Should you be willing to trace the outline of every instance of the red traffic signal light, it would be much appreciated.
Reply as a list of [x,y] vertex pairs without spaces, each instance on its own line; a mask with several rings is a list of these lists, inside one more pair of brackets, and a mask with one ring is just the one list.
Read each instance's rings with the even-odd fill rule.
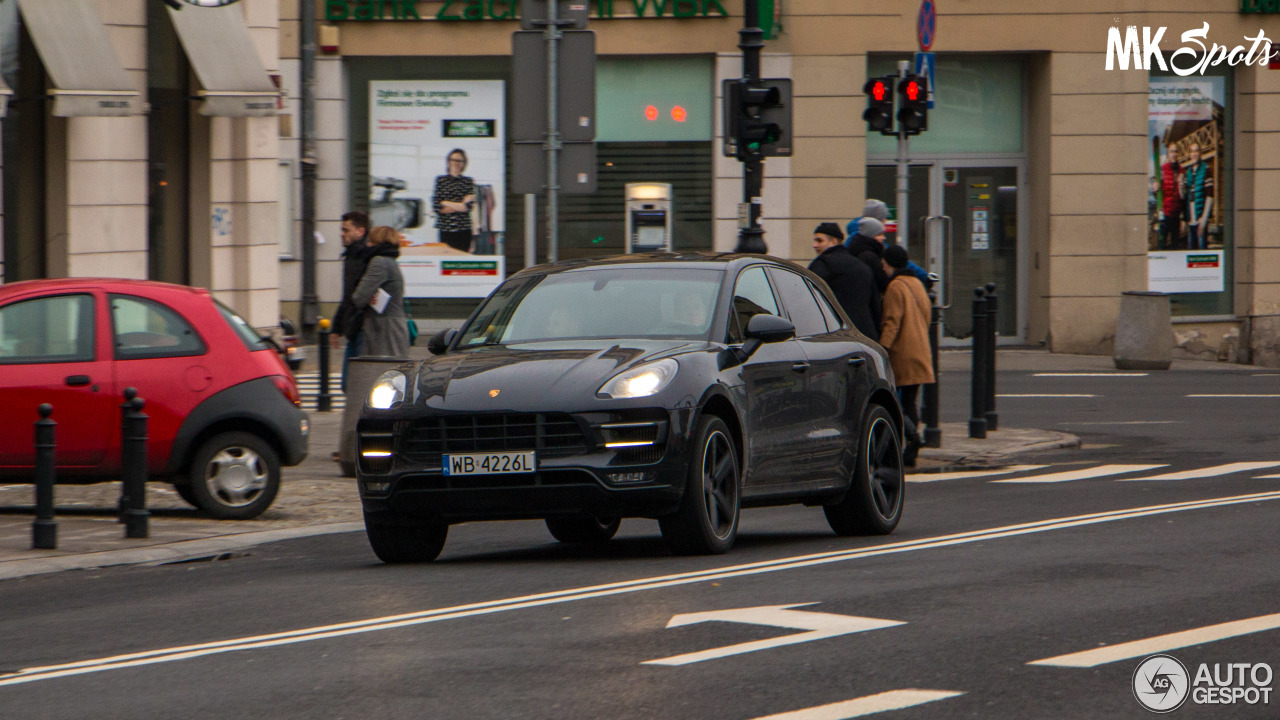
[[863,114],[863,118],[867,123],[869,131],[877,131],[886,135],[892,135],[896,134],[893,128],[893,110],[894,102],[891,89],[895,76],[885,76],[868,80],[864,86],[864,91],[868,99],[868,105]]
[[918,101],[922,93],[920,83],[914,80],[908,80],[905,84],[904,94],[906,95],[907,100],[913,102]]
[[869,93],[874,101],[880,102],[884,101],[888,93],[888,88],[886,83],[881,80],[877,79],[870,82],[870,88]]
[[901,105],[897,115],[900,129],[907,135],[915,135],[927,130],[927,123],[928,101],[923,77],[916,75],[906,75],[899,83],[897,89],[901,99]]

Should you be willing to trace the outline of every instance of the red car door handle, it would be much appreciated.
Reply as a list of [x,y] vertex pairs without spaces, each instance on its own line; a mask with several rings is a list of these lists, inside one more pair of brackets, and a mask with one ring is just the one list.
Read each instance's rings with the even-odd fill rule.
[[73,387],[77,387],[89,385],[92,379],[87,375],[70,375],[65,378],[66,385]]

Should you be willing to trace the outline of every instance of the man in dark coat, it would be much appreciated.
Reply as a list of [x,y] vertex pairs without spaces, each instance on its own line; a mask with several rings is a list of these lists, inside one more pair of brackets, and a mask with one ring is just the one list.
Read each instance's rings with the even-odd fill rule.
[[864,262],[871,271],[875,279],[876,287],[882,295],[887,288],[890,278],[884,271],[881,261],[885,247],[885,231],[884,224],[874,217],[862,217],[858,223],[858,233],[852,236],[845,242],[845,246],[850,253]]
[[369,263],[369,254],[365,238],[370,228],[370,219],[364,212],[352,211],[342,215],[341,236],[344,249],[342,254],[343,268],[343,293],[340,304],[334,315],[330,346],[336,349],[339,345],[339,337],[346,337],[347,343],[343,361],[341,390],[346,391],[348,367],[350,359],[360,354],[362,308],[357,308],[353,305],[352,296]]
[[814,230],[813,247],[817,256],[808,267],[828,284],[839,303],[859,331],[873,340],[878,340],[881,316],[880,305],[880,295],[870,268],[849,253],[842,244],[843,234],[836,223],[824,222]]

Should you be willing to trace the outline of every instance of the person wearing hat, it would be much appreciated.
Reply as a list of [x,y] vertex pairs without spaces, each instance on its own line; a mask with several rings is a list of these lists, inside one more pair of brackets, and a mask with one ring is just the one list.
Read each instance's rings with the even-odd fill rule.
[[892,244],[885,249],[881,260],[890,279],[884,298],[880,343],[887,350],[899,391],[904,413],[910,421],[906,433],[908,446],[904,453],[904,463],[914,465],[915,456],[920,446],[918,397],[920,385],[934,383],[934,373],[929,336],[931,304],[922,284],[908,268],[908,256],[905,248]]
[[879,340],[880,295],[871,272],[867,266],[849,253],[842,244],[843,234],[835,222],[823,222],[814,230],[813,247],[817,257],[809,264],[809,269],[823,279],[831,289],[837,300],[857,329],[872,340]]
[[[850,242],[856,233],[860,233],[858,226],[861,220],[868,217],[878,220],[881,224],[882,229],[878,236],[882,249],[886,242],[885,233],[888,221],[888,206],[883,201],[874,198],[866,200],[861,217],[853,219],[847,226],[846,231],[850,236]],[[909,261],[908,268],[921,282],[927,291],[931,289],[937,279],[937,275],[932,275],[913,261]],[[889,278],[885,277],[880,279],[887,283]],[[846,240],[846,247],[851,244]],[[880,290],[884,290],[883,284]]]
[[883,269],[881,259],[884,249],[884,223],[872,217],[863,217],[858,222],[858,232],[845,241],[845,248],[853,255],[864,262],[871,270],[878,290],[882,295],[887,287],[890,278]]

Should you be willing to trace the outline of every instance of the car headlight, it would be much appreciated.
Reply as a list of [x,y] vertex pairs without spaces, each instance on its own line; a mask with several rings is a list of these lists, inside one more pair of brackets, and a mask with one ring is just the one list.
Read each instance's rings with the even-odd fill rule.
[[401,372],[393,370],[382,373],[373,385],[369,393],[368,402],[369,407],[375,409],[387,409],[404,400],[407,381],[406,376]]
[[599,393],[614,398],[634,398],[651,396],[663,390],[674,378],[678,370],[678,363],[672,359],[664,359],[634,367],[613,377],[600,388]]

